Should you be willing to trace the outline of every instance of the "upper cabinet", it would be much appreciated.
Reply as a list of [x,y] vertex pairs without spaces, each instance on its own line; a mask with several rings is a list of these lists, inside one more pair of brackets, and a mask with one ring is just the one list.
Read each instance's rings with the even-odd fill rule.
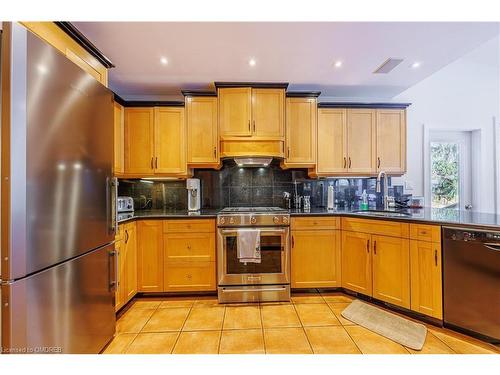
[[113,103],[114,113],[114,149],[113,168],[113,172],[115,176],[123,175],[124,171],[124,108],[119,103],[115,102]]
[[[22,25],[62,53],[70,60],[92,76],[98,81],[107,87],[108,79],[108,68],[113,67],[112,63],[99,52],[93,45],[70,24],[66,22],[58,22],[57,24],[53,22],[21,22]],[[87,48],[85,48],[73,38],[68,35],[63,28],[70,29],[71,33],[81,42],[86,41]],[[90,54],[89,50],[95,52]]]
[[314,97],[290,97],[286,99],[286,128],[285,151],[285,157],[283,165],[286,167],[296,167],[301,168],[310,167],[314,167],[316,163],[317,123],[317,99]]
[[403,175],[406,171],[406,111],[402,109],[341,108],[319,108],[318,113],[318,133],[317,164],[313,175],[320,176],[351,175],[361,176],[366,175],[373,175],[382,170],[394,175]]
[[217,98],[215,94],[212,96],[186,96],[187,137],[187,162],[190,166],[202,168],[216,168],[220,165],[219,158],[217,115]]
[[216,83],[218,94],[219,135],[221,143],[220,156],[224,157],[237,156],[266,156],[283,157],[285,126],[285,91],[287,84],[260,84]]
[[124,174],[130,177],[135,176],[140,177],[162,175],[187,176],[186,151],[186,130],[183,107],[174,107],[125,107],[125,114],[124,133],[125,145],[125,166]]

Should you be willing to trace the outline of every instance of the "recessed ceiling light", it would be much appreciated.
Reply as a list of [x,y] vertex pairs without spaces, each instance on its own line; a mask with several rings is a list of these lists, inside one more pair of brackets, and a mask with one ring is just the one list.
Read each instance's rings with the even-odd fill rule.
[[249,66],[253,67],[254,66],[256,65],[256,60],[253,58],[251,58],[248,62]]
[[415,69],[420,67],[421,65],[421,63],[419,62],[414,62],[411,66],[411,68]]
[[336,68],[340,68],[342,65],[343,64],[342,61],[338,60],[340,61],[336,61],[334,64],[335,69]]
[[168,59],[165,57],[161,57],[160,59],[160,63],[163,65],[167,65],[168,63]]

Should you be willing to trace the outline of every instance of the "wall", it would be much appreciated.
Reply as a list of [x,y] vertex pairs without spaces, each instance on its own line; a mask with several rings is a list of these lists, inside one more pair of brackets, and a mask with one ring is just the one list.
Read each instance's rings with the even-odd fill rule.
[[393,101],[412,102],[408,110],[408,142],[407,153],[408,157],[407,174],[400,179],[395,179],[394,183],[401,183],[406,180],[413,186],[413,195],[424,195],[424,130],[458,130],[477,131],[477,143],[480,147],[473,147],[473,152],[477,152],[479,169],[477,181],[473,181],[473,186],[477,189],[476,193],[480,198],[476,210],[486,212],[495,212],[495,194],[499,194],[495,178],[495,161],[498,157],[495,153],[495,122],[499,121],[500,96],[499,91],[500,82],[499,53],[500,42],[498,36],[467,54],[395,97]]

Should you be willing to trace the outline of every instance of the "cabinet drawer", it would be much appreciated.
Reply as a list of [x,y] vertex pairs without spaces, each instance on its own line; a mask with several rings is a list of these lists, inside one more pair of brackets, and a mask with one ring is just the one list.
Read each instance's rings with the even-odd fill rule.
[[216,291],[215,277],[216,271],[216,266],[215,262],[188,262],[184,263],[165,263],[164,278],[164,291]]
[[292,218],[291,223],[291,230],[300,230],[323,229],[340,229],[340,218],[336,217],[321,217],[315,216],[317,217],[311,216],[313,217],[300,217]]
[[418,224],[410,224],[410,238],[416,240],[432,242],[441,242],[441,227],[436,225]]
[[165,256],[164,258],[166,262],[193,262],[197,261],[210,262],[215,262],[215,233],[166,233],[164,236],[164,246]]
[[185,220],[165,220],[163,223],[163,229],[164,233],[171,232],[215,232],[215,220],[211,219],[187,219]]
[[342,218],[342,229],[344,230],[358,232],[396,237],[408,238],[409,234],[409,223],[402,223],[394,221],[390,221],[374,219],[348,218]]

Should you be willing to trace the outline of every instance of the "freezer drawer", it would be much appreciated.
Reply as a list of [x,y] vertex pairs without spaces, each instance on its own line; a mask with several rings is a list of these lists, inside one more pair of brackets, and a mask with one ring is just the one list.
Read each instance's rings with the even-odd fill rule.
[[116,277],[116,261],[113,243],[23,279],[2,286],[2,347],[5,352],[38,353],[99,353],[115,333],[114,284]]

